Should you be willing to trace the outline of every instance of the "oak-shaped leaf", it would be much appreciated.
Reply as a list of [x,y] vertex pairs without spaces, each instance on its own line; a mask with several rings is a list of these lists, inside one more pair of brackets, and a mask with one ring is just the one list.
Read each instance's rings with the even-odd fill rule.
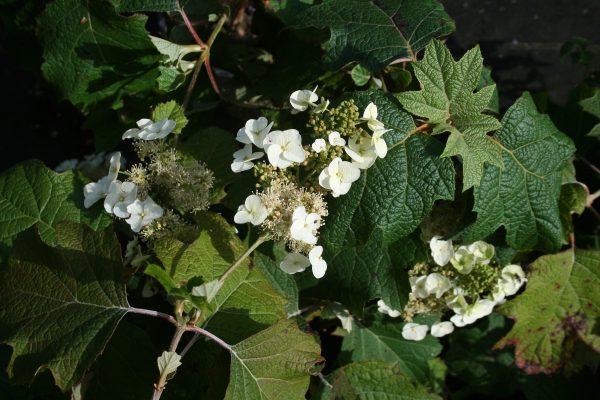
[[536,249],[550,251],[558,250],[564,239],[558,203],[561,186],[561,175],[564,164],[571,156],[575,149],[572,141],[555,127],[548,116],[539,113],[530,95],[526,93],[507,110],[502,120],[502,129],[496,133],[495,138],[501,147],[504,169],[489,164],[485,169],[481,183],[474,191],[475,202],[473,209],[478,213],[476,223],[469,228],[465,238],[467,242],[486,237],[503,225],[506,230],[506,241],[512,247],[518,249]]
[[38,21],[39,28],[38,35],[42,44],[44,61],[42,71],[46,79],[66,98],[81,110],[85,112],[98,102],[105,99],[115,101],[125,94],[130,94],[153,89],[156,83],[158,61],[162,58],[151,41],[145,27],[147,17],[140,14],[125,17],[118,15],[111,1],[105,0],[86,1],[82,0],[56,0],[48,4]]
[[313,334],[302,332],[295,321],[289,319],[279,321],[270,327],[232,346],[230,350],[231,356],[231,369],[229,385],[224,400],[273,400],[278,399],[303,400],[308,389],[310,375],[319,371],[323,359],[320,355],[320,348]]
[[[240,340],[261,330],[287,315],[285,310],[286,300],[277,293],[263,273],[257,268],[249,268],[250,260],[246,259],[234,272],[225,279],[214,300],[213,309],[204,309],[203,326],[227,342]],[[189,244],[170,238],[162,239],[155,244],[154,249],[164,268],[178,286],[183,288],[191,279],[199,279],[205,283],[216,280],[228,269],[231,264],[247,250],[230,225],[217,214],[207,212],[198,214],[197,220],[201,230],[198,238]]]
[[483,112],[487,110],[495,91],[495,84],[482,87],[476,92],[483,71],[483,60],[479,47],[469,50],[459,61],[455,61],[450,52],[443,43],[433,39],[426,47],[423,59],[412,64],[414,72],[421,85],[421,90],[405,92],[396,95],[406,110],[419,117],[427,119],[427,123],[433,127],[433,133],[450,132],[443,156],[461,156],[463,165],[463,191],[479,184],[486,163],[502,167],[501,149],[487,134],[500,128],[500,123],[496,118]]
[[352,61],[357,61],[369,70],[379,70],[395,60],[405,58],[416,59],[416,54],[433,38],[444,36],[454,31],[454,23],[437,0],[384,0],[374,1],[352,0],[327,0],[320,4],[309,8],[292,18],[298,27],[329,28],[332,34],[326,46],[326,61],[338,68]]
[[51,246],[42,241],[35,227],[20,234],[14,242],[8,269],[3,272],[0,281],[0,341],[7,343],[14,349],[8,369],[9,374],[16,382],[27,383],[44,367],[50,370],[57,384],[62,390],[66,390],[80,381],[85,372],[102,351],[119,322],[128,310],[125,286],[121,279],[122,265],[120,245],[111,229],[95,232],[85,226],[65,221],[56,227],[56,246]]
[[84,208],[83,199],[83,187],[85,183],[78,173],[69,171],[59,174],[47,168],[40,161],[27,161],[11,168],[0,175],[0,263],[4,260],[8,253],[13,240],[19,233],[38,223],[40,237],[47,243],[52,244],[56,243],[56,225],[62,221],[70,221],[84,223],[96,230],[105,228],[112,223],[112,219],[104,211],[102,207]]
[[516,321],[513,328],[497,343],[495,347],[515,346],[515,354],[516,364],[530,374],[554,372],[563,365],[570,355],[574,341],[578,336],[594,347],[593,343],[600,340],[592,332],[597,319],[600,315],[600,251],[592,250],[576,250],[570,249],[564,252],[540,257],[531,266],[525,291],[503,307],[500,311]]
[[[411,234],[431,211],[434,202],[439,199],[453,199],[455,186],[454,168],[450,159],[439,157],[442,150],[441,143],[435,138],[418,132],[410,115],[405,112],[395,98],[380,91],[355,92],[351,97],[361,111],[371,102],[377,104],[379,117],[389,131],[384,135],[388,148],[386,157],[378,160],[367,170],[361,171],[361,175],[347,194],[329,201],[329,214],[320,236],[325,249],[324,256],[330,266],[325,277],[319,281],[322,298],[340,301],[354,313],[361,314],[366,301],[381,297],[391,308],[402,309],[408,295],[408,278],[403,268],[412,266],[413,240],[400,239]],[[392,251],[396,241],[398,246],[411,248],[402,259],[394,265]],[[327,288],[335,285],[340,290],[332,291]]]

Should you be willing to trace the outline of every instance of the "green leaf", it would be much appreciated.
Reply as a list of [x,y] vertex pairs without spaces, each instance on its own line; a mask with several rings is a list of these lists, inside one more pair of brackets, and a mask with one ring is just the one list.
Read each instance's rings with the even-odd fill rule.
[[172,132],[175,134],[181,133],[183,128],[188,124],[188,120],[184,112],[183,107],[173,100],[172,100],[165,103],[161,103],[156,106],[152,114],[152,121],[159,121],[165,119],[170,119],[175,121],[176,125]]
[[[340,301],[355,313],[361,314],[364,302],[381,296],[390,307],[401,309],[407,297],[408,280],[405,271],[392,265],[387,246],[412,233],[430,211],[436,199],[452,199],[454,194],[454,169],[450,159],[440,159],[441,145],[436,139],[416,131],[412,118],[400,108],[399,103],[391,96],[378,91],[366,91],[353,94],[352,98],[360,109],[364,109],[371,100],[377,105],[381,121],[392,130],[384,135],[389,149],[385,159],[378,159],[372,167],[363,172],[347,194],[329,202],[329,215],[321,235],[325,250],[324,256],[330,266],[321,286],[325,298]],[[327,283],[340,289],[335,291],[327,290]],[[409,246],[414,244],[410,241],[406,241]]]
[[426,388],[417,384],[408,377],[402,374],[402,371],[398,364],[379,361],[361,361],[355,362],[336,371],[333,375],[332,399],[372,400],[432,400],[441,398],[428,392]]
[[175,352],[163,351],[163,353],[158,357],[157,362],[158,368],[161,375],[165,373],[167,377],[175,373],[181,364],[181,356]]
[[39,36],[44,50],[43,55],[45,61],[41,68],[47,80],[57,88],[61,95],[85,112],[96,103],[104,99],[118,100],[123,94],[150,90],[155,86],[156,72],[155,65],[160,58],[145,29],[147,17],[142,15],[135,15],[128,17],[119,17],[111,3],[105,0],[88,1],[80,0],[56,0],[48,5],[39,19]]
[[588,191],[586,186],[578,182],[571,182],[562,185],[559,200],[559,205],[561,221],[565,236],[569,236],[573,231],[572,214],[576,214],[581,215],[586,208],[588,196]]
[[542,256],[531,265],[526,291],[502,307],[503,313],[515,320],[515,324],[508,334],[497,343],[496,347],[515,346],[516,364],[530,374],[543,372],[548,374],[555,371],[569,358],[575,337],[590,335],[600,314],[600,293],[597,289],[600,285],[600,251],[576,250],[571,249],[558,254]]
[[294,19],[300,27],[328,28],[332,32],[327,47],[326,61],[332,64],[335,69],[353,61],[358,61],[365,67],[373,71],[381,69],[395,60],[402,58],[416,59],[416,53],[424,47],[427,42],[433,38],[446,35],[454,31],[454,23],[437,0],[382,0],[378,2],[358,0],[328,0],[319,5],[311,7]]
[[459,389],[454,393],[459,398],[468,398],[476,394],[489,396],[509,398],[515,394],[523,384],[523,374],[514,364],[514,358],[510,349],[497,350],[493,349],[493,345],[506,334],[512,325],[508,319],[495,312],[486,318],[479,321],[475,324],[457,330],[448,337],[449,345],[444,355],[444,361],[448,364],[449,374],[460,381]]
[[370,71],[359,64],[358,64],[352,68],[351,73],[351,77],[354,82],[357,86],[362,86],[366,85],[369,81],[371,77]]
[[[113,0],[118,12],[122,13],[125,12],[139,12],[143,11],[148,12],[160,12],[177,11],[181,8],[178,0]],[[181,1],[183,4],[186,1]]]
[[62,221],[82,222],[97,230],[107,227],[113,220],[105,213],[103,208],[96,206],[86,210],[83,205],[83,187],[85,183],[77,173],[69,172],[58,174],[47,168],[40,161],[27,161],[11,168],[0,175],[0,263],[5,258],[14,239],[19,233],[34,225],[39,223],[39,232],[42,239],[50,244],[56,243],[56,224]]
[[[249,268],[250,263],[247,258],[225,281],[214,301],[216,310],[204,310],[204,325],[213,333],[229,342],[242,339],[263,329],[267,326],[286,316],[285,308],[286,302],[271,286],[268,280],[258,268]],[[220,216],[210,213],[201,213],[197,219],[202,230],[197,240],[190,244],[185,244],[174,239],[164,239],[155,244],[154,251],[173,280],[182,288],[193,278],[201,278],[203,282],[210,282],[220,277],[236,259],[245,252],[246,247],[237,236],[230,225]]]
[[433,133],[451,132],[442,157],[461,156],[463,164],[463,191],[480,184],[485,162],[502,168],[501,150],[487,133],[498,129],[502,126],[494,117],[481,113],[487,109],[496,90],[494,84],[482,88],[474,93],[481,79],[483,68],[483,60],[479,47],[471,48],[457,63],[443,43],[433,39],[426,47],[423,59],[412,64],[415,74],[421,85],[421,90],[399,93],[397,97],[406,109],[413,114],[426,119],[428,124],[433,126]]
[[[600,89],[596,89],[593,96],[582,100],[579,103],[585,111],[593,115],[598,118],[600,118]],[[588,134],[588,136],[600,138],[600,123],[592,127],[592,128]]]
[[316,364],[323,361],[320,355],[320,348],[313,335],[302,332],[294,320],[282,320],[267,329],[262,331],[231,347],[231,372],[229,385],[224,400],[286,399],[293,400],[301,400],[305,398],[311,374],[317,372],[319,368]]
[[600,118],[600,89],[596,89],[593,96],[582,100],[579,103],[585,111],[599,118]]
[[260,270],[269,281],[271,285],[281,296],[287,300],[286,310],[288,314],[292,314],[298,311],[298,299],[299,295],[298,291],[298,287],[293,276],[284,272],[279,268],[279,264],[285,256],[286,252],[284,248],[278,247],[276,253],[276,258],[275,260],[261,253],[254,253],[253,260],[256,268]]
[[23,233],[15,240],[8,268],[0,280],[0,340],[14,347],[9,369],[10,376],[20,383],[27,383],[42,368],[48,368],[52,373],[58,386],[64,391],[77,383],[104,348],[117,325],[129,308],[124,285],[121,281],[122,265],[120,245],[111,229],[97,233],[82,225],[71,223],[62,223],[56,229],[56,247],[52,247],[43,242],[34,227]]
[[158,89],[163,92],[170,92],[175,90],[181,86],[185,81],[186,75],[178,70],[177,68],[169,66],[162,66],[162,65],[158,67],[159,75],[156,80],[158,85]]
[[429,335],[424,340],[416,342],[403,339],[402,334],[403,322],[390,319],[378,313],[363,326],[353,323],[353,329],[344,339],[342,346],[342,353],[349,352],[351,361],[378,360],[396,363],[403,374],[422,383],[427,383],[429,367],[428,362],[440,353],[442,348],[437,339]]
[[526,93],[507,110],[502,121],[502,129],[496,133],[496,138],[501,146],[504,166],[503,170],[495,166],[488,165],[485,170],[481,185],[474,189],[475,204],[473,209],[479,214],[475,223],[469,230],[464,241],[469,242],[488,236],[502,225],[506,228],[507,243],[513,248],[524,249],[556,250],[562,245],[564,236],[558,205],[562,167],[575,150],[571,140],[558,130],[547,116],[539,113],[530,95]]

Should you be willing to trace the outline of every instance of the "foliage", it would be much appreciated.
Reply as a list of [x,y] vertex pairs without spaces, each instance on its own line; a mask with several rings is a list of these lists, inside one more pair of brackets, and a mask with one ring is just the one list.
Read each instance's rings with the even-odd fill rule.
[[445,37],[454,31],[454,23],[438,0],[274,0],[270,1],[56,0],[45,3],[0,1],[9,49],[18,48],[18,39],[35,43],[41,54],[16,57],[27,70],[38,71],[57,97],[69,101],[85,120],[83,127],[101,153],[64,161],[53,172],[39,161],[26,161],[0,173],[0,356],[9,376],[0,375],[0,392],[25,398],[122,399],[150,397],[154,399],[425,399],[523,396],[530,399],[596,394],[600,351],[599,326],[600,232],[598,228],[596,165],[600,90],[592,73],[561,109],[545,102],[544,94],[523,93],[509,108],[501,107],[493,68],[484,67],[485,48],[473,47],[457,59]]

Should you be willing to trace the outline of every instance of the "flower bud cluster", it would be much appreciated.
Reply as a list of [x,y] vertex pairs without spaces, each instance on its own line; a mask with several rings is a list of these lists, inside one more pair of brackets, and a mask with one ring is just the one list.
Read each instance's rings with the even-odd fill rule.
[[[156,122],[146,119],[137,122],[138,128],[129,129],[123,135],[123,139],[134,139],[134,146],[139,158],[145,163],[135,165],[128,171],[120,172],[121,162],[120,153],[116,153],[111,157],[109,174],[97,181],[87,184],[84,188],[84,204],[87,209],[103,198],[105,212],[126,220],[133,232],[138,233],[145,239],[156,239],[167,236],[176,238],[191,237],[193,228],[177,213],[193,213],[207,209],[210,203],[210,190],[213,184],[213,173],[202,164],[194,160],[189,160],[167,143],[165,139],[176,127],[176,121],[167,119]],[[149,195],[173,208],[166,210]],[[119,173],[129,179],[124,181],[118,180]]]
[[304,135],[295,129],[272,130],[274,124],[263,117],[248,120],[235,137],[244,146],[233,154],[232,171],[236,173],[253,170],[258,179],[257,187],[259,192],[249,195],[234,217],[235,223],[252,223],[275,239],[285,241],[291,253],[280,263],[280,268],[288,273],[297,273],[312,265],[313,274],[318,278],[324,275],[327,265],[322,256],[323,248],[317,244],[319,230],[328,211],[323,196],[329,192],[335,197],[346,194],[359,178],[362,170],[369,168],[378,157],[385,157],[388,148],[382,134],[388,131],[378,119],[377,108],[373,102],[369,104],[361,117],[358,109],[352,100],[342,102],[337,108],[328,109],[329,101],[322,98],[320,102],[315,90],[298,90],[290,95],[290,103],[295,112],[310,111],[309,121],[312,131]]
[[[453,314],[448,321],[442,321],[430,326],[421,324],[407,323],[403,330],[403,338],[410,340],[423,340],[428,332],[437,337],[449,334],[457,327],[468,325],[490,314],[496,305],[504,303],[506,297],[515,295],[527,280],[524,271],[519,265],[513,264],[502,267],[494,260],[495,250],[494,246],[481,240],[466,246],[456,246],[450,241],[445,241],[435,236],[430,242],[432,264],[419,263],[408,272],[411,289],[409,300],[401,315],[410,322],[415,315],[420,314],[449,312]],[[392,316],[398,316],[399,312],[388,308],[381,300],[380,311]]]

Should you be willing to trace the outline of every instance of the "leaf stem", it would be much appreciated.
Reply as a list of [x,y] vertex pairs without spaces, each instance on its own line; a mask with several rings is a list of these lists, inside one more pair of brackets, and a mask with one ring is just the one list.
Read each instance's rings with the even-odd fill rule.
[[221,276],[218,281],[221,285],[225,280],[226,278],[234,272],[251,253],[263,243],[270,239],[270,236],[267,234],[263,234],[258,238],[254,244],[248,248],[248,250],[237,259],[234,262]]
[[203,50],[196,62],[193,73],[184,98],[183,109],[187,109],[202,66],[206,64],[207,74],[212,87],[216,94],[220,97],[222,96],[219,86],[214,75],[210,61],[210,49],[217,37],[227,19],[227,15],[223,14],[212,31],[208,40],[205,44],[198,35],[182,7],[180,11],[182,17],[190,33],[194,38],[198,44],[202,46]]
[[179,12],[188,30],[198,45],[203,46],[201,47],[206,47],[206,42],[205,44],[201,38],[200,38],[184,10],[183,7],[179,6]]
[[[165,313],[160,312],[152,310],[142,309],[140,308],[130,307],[125,310],[134,313],[144,315],[151,316],[163,319],[171,323],[176,326],[178,326],[178,323],[174,317]],[[184,325],[186,331],[191,331],[197,333],[210,339],[225,349],[230,350],[230,345],[225,342],[221,339],[210,332],[206,330],[196,326],[192,325]]]

